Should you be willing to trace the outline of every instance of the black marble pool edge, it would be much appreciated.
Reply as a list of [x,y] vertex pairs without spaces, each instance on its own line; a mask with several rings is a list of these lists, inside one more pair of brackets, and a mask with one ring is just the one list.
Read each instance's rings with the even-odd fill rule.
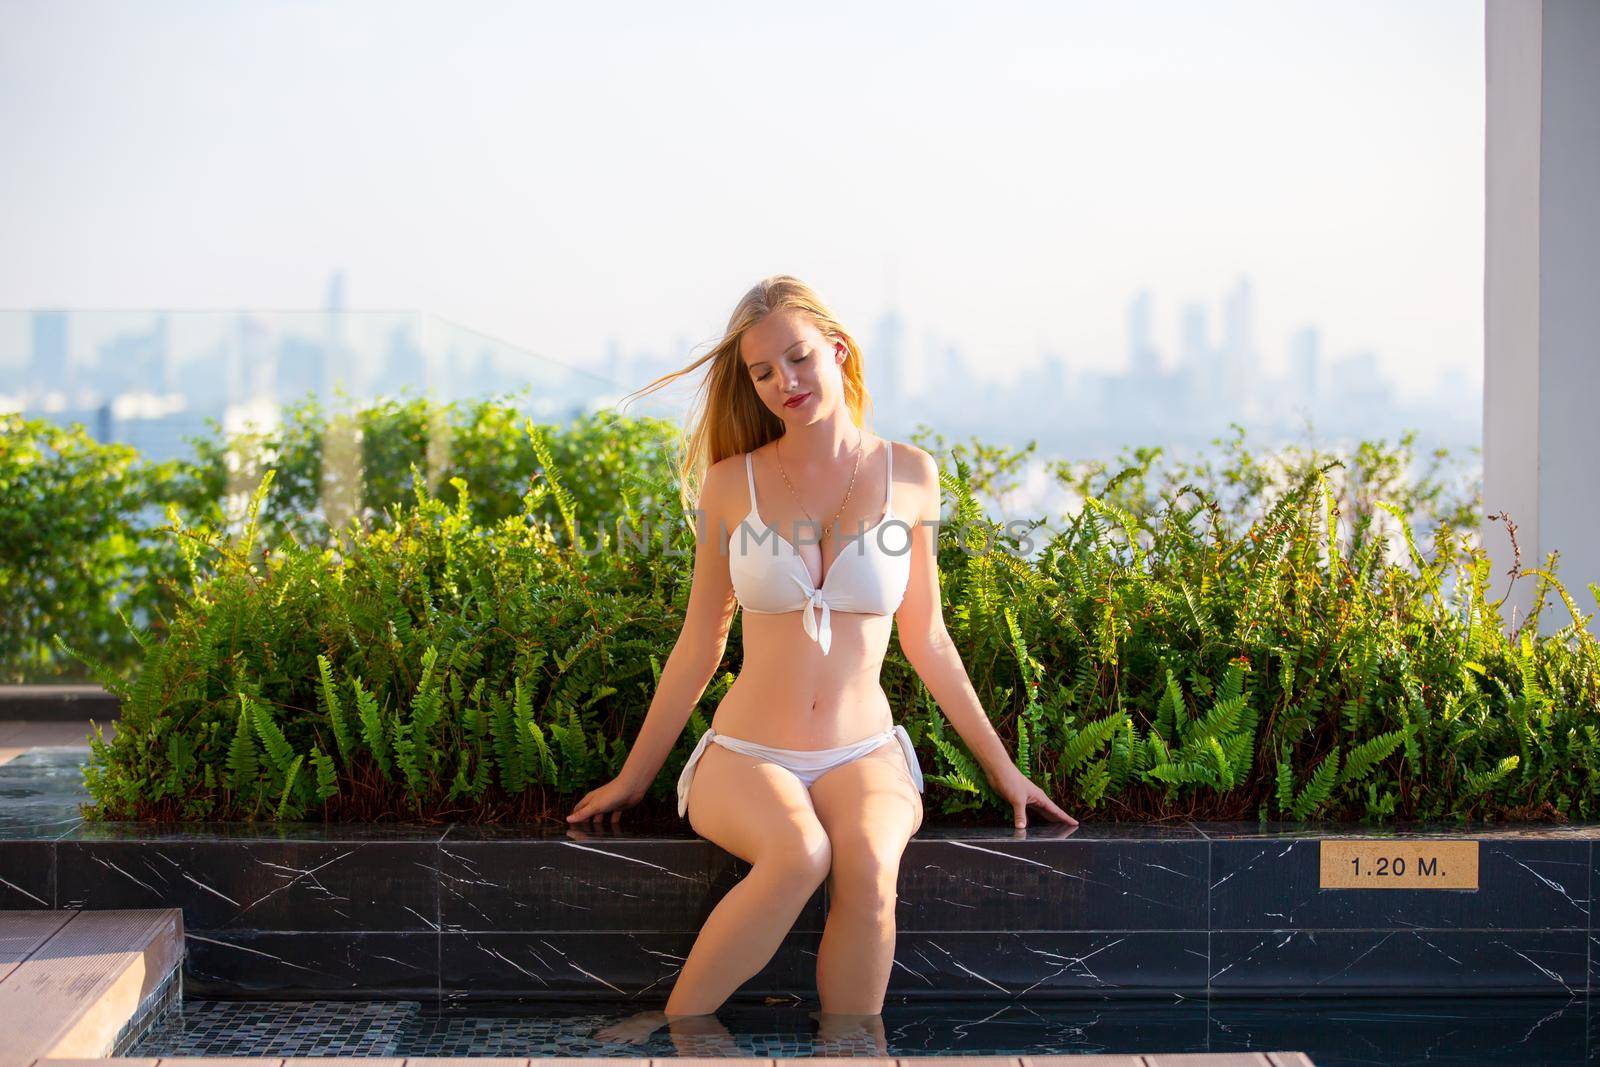
[[[1064,997],[1540,994],[1582,996],[1595,986],[1595,826],[1475,830],[1239,823],[1085,824],[1068,833],[1050,823],[1027,830],[923,827],[901,862],[891,1000],[967,996],[1002,1000]],[[539,827],[297,824],[281,828],[227,824],[168,828],[59,819],[21,826],[14,808],[0,844],[0,908],[183,908],[186,932],[185,991],[199,997],[438,999],[439,1003],[522,997],[662,1000],[710,909],[749,866],[690,833],[566,833]],[[1479,890],[1318,889],[1318,842],[1325,837],[1464,837],[1480,841]],[[827,904],[825,886],[814,894],[769,965],[742,987],[739,995],[810,995]]]
[[41,722],[83,722],[87,733],[87,721],[92,719],[103,724],[120,718],[120,698],[94,683],[0,684],[0,723],[18,720]]

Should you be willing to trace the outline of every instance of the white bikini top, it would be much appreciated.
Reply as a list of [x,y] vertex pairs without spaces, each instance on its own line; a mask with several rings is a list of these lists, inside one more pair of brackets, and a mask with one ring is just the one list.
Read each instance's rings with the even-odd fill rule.
[[[906,536],[883,537],[884,527],[892,515],[892,443],[885,448],[888,480],[883,516],[863,533],[847,543],[834,560],[820,588],[813,583],[809,569],[795,546],[775,530],[769,530],[758,513],[750,452],[744,455],[752,509],[729,538],[730,578],[739,604],[749,613],[778,614],[801,610],[805,630],[826,655],[831,643],[831,611],[883,615],[892,614],[901,603],[909,583],[911,554],[908,524],[899,523],[896,528],[907,530]],[[774,538],[768,551],[762,550],[769,537]],[[820,621],[812,610],[819,609]]]

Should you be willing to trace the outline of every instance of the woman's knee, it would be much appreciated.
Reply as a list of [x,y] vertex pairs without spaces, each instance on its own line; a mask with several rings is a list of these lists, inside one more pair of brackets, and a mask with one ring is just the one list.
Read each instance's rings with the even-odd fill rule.
[[892,916],[895,909],[901,857],[903,849],[891,848],[865,838],[835,841],[829,887],[830,907],[838,904],[854,909]]
[[796,819],[780,834],[774,835],[765,845],[752,864],[751,870],[803,889],[808,896],[828,877],[833,861],[832,845],[824,828],[812,815]]

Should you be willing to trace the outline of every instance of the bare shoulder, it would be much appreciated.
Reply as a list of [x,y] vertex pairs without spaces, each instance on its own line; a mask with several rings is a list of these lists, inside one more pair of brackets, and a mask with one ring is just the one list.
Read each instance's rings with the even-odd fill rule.
[[737,471],[738,478],[742,481],[744,465],[744,453],[738,453],[726,457],[711,464],[706,473],[705,484],[710,485],[714,482],[721,484],[727,483],[733,476],[733,472]]
[[897,484],[911,484],[920,489],[937,487],[939,467],[933,457],[923,449],[910,443],[887,441],[893,452]]
[[719,524],[730,525],[737,520],[733,517],[739,513],[739,505],[745,495],[744,459],[742,453],[730,456],[711,464],[706,471],[701,483],[698,506],[707,529],[716,529]]
[[910,443],[889,441],[889,446],[893,451],[896,493],[908,493],[913,500],[918,515],[925,516],[931,512],[937,515],[939,498],[938,463],[927,451]]

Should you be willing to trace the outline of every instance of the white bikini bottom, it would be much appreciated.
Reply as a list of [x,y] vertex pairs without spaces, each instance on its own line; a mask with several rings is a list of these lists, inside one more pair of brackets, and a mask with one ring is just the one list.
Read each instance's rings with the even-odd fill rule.
[[709,743],[714,742],[728,749],[773,762],[790,771],[808,787],[825,772],[866,755],[896,737],[902,746],[913,780],[919,792],[923,791],[924,783],[912,742],[903,726],[896,725],[889,729],[852,744],[834,748],[810,750],[792,750],[767,746],[721,734],[708,727],[690,756],[679,778],[677,789],[679,816],[685,816],[689,791],[695,767]]

